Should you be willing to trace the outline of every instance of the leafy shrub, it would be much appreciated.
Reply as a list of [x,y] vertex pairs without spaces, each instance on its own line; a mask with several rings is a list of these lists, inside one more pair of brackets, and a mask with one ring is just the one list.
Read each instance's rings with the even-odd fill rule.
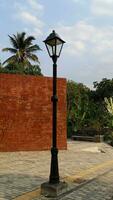
[[25,68],[20,64],[9,64],[5,67],[0,67],[0,73],[6,73],[15,74],[19,74],[34,75],[38,75],[42,76],[43,74],[42,75],[41,70],[39,66],[37,65],[32,65]]

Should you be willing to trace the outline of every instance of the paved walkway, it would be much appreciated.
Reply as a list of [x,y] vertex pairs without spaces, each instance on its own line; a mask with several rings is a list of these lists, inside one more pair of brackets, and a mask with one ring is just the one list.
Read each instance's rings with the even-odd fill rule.
[[[59,197],[53,200],[113,200],[113,170],[108,171],[110,172],[104,173],[104,174],[97,177],[92,180],[91,180],[86,183],[79,186],[77,186],[72,190],[74,191],[68,192],[70,193],[64,195],[63,197]],[[41,196],[40,198],[35,198],[32,200],[49,200],[46,198]]]
[[76,189],[71,193],[60,199],[63,200],[113,200],[113,170],[108,173],[99,177],[92,181],[86,184],[85,184],[79,188]]
[[[44,151],[42,152],[26,152],[4,153],[0,153],[0,200],[13,200],[11,199],[20,200],[32,200],[38,198],[40,192],[39,188],[42,183],[48,180],[50,164],[50,151]],[[105,144],[94,143],[84,142],[78,142],[72,141],[68,143],[68,151],[59,151],[59,161],[60,175],[61,179],[65,180],[69,183],[69,187],[72,188],[79,185],[85,181],[104,173],[104,172],[108,171],[113,168],[113,148]]]

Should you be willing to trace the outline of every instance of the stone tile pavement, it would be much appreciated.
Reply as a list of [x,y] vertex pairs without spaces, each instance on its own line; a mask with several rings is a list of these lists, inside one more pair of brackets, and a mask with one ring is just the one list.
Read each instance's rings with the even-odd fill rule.
[[[62,197],[59,197],[54,200],[59,200],[90,200],[113,200],[113,169],[108,172],[103,174],[103,175],[98,176],[98,177],[91,180],[86,183],[81,185],[81,186],[76,187],[73,191],[66,194]],[[35,198],[32,200],[48,200],[48,199],[44,197],[39,197],[41,198]],[[52,200],[52,198],[50,199]]]
[[61,199],[64,200],[70,199],[73,200],[88,200],[86,199],[91,200],[109,200],[107,199],[111,200],[113,197],[113,170],[105,174],[98,177],[92,181],[84,185],[80,188],[79,189],[74,191],[70,194],[63,198]]
[[[1,152],[0,155],[0,200],[13,200],[11,199],[20,200],[31,200],[39,195],[39,188],[42,183],[48,180],[50,164],[50,151],[43,151],[41,152]],[[68,141],[68,150],[63,151],[59,151],[59,165],[60,175],[61,179],[68,181],[70,189],[77,186],[85,180],[89,180],[113,168],[113,148],[103,143],[78,142],[74,141]]]

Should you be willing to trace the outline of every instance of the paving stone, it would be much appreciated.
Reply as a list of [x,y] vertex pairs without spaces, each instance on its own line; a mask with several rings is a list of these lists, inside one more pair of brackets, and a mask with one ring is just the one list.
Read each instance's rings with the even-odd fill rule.
[[[50,160],[51,156],[50,151],[44,151],[40,152],[0,152],[0,198],[4,198],[1,200],[9,200],[13,198],[36,189],[44,182],[48,180],[50,168]],[[81,171],[85,171],[91,168],[106,162],[113,160],[113,148],[105,144],[85,142],[81,142],[69,141],[68,144],[68,151],[59,151],[59,163],[60,177],[63,178],[69,176],[74,176],[81,173]],[[95,172],[93,170],[90,174],[89,179],[103,173],[107,169],[102,169]],[[102,184],[103,184],[103,192],[107,190],[106,181],[108,181],[108,177],[104,177]],[[88,194],[89,189],[87,185],[81,193],[82,198]],[[97,189],[96,186],[96,182],[93,183],[93,188],[96,192]],[[110,175],[109,176],[109,187],[112,190]],[[105,153],[101,153],[101,151],[94,151],[97,148],[105,151]],[[73,199],[73,194],[68,198]],[[74,185],[78,185],[80,183],[74,183]],[[81,197],[77,197],[80,199],[81,200]],[[92,151],[93,148],[93,152]],[[84,194],[85,191],[85,195]]]
[[[61,200],[67,200],[71,197],[72,200],[79,200],[77,199],[86,200],[112,200],[113,196],[113,170],[104,175],[98,177],[94,180],[88,183],[77,190],[75,188],[75,191],[74,191],[68,195],[64,196],[66,197],[61,198]],[[103,183],[104,180],[104,185]]]

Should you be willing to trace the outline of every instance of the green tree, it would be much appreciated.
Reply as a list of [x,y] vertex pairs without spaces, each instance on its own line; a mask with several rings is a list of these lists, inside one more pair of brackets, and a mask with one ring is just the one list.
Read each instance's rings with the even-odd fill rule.
[[24,66],[20,63],[17,63],[13,64],[10,63],[8,64],[4,67],[1,67],[0,69],[0,73],[4,73],[19,74],[34,75],[38,75],[43,76],[43,75],[39,66],[40,65],[34,65],[28,66],[25,68],[22,67]]
[[105,108],[104,103],[95,102],[92,98],[92,101],[89,97],[89,103],[85,119],[86,119],[86,123],[88,127],[93,128],[99,131],[99,130],[101,131],[106,125],[107,127],[107,122],[106,117],[107,117],[106,113],[107,115]]
[[38,75],[43,76],[43,75],[39,66],[40,65],[31,65],[33,66],[29,66],[24,70],[25,74],[36,75]]
[[89,94],[89,107],[86,118],[87,118],[88,122],[88,126],[93,127],[96,129],[100,129],[102,130],[106,127],[108,126],[109,119],[108,112],[107,114],[104,100],[105,97],[109,98],[109,97],[113,96],[113,79],[110,80],[110,79],[103,78],[100,82],[94,82],[94,86],[95,90],[91,90]]
[[68,137],[70,137],[73,133],[79,129],[80,129],[85,125],[86,121],[86,115],[88,108],[89,100],[88,96],[90,89],[86,87],[86,86],[81,83],[77,83],[73,81],[68,81],[67,86],[67,119],[68,133]]
[[[91,90],[82,84],[79,83],[75,83],[74,81],[68,81],[67,86],[67,116],[68,132],[68,136],[69,136],[75,132],[76,130],[83,129],[86,127],[91,130],[91,129],[95,129],[96,131],[104,134],[111,138],[111,132],[110,134],[111,128],[111,117],[107,111],[104,99],[105,99],[106,96],[108,99],[113,96],[113,79],[107,79],[105,78],[101,80],[103,81],[98,82],[94,82],[94,86],[95,90]],[[108,132],[104,131],[108,130]]]
[[92,91],[92,96],[94,100],[95,98],[95,101],[102,102],[103,102],[105,97],[106,97],[108,98],[113,96],[113,79],[109,79],[103,78],[102,81],[98,82],[94,82],[94,85],[95,91]]
[[38,62],[39,62],[37,55],[34,53],[38,50],[41,50],[39,46],[35,44],[34,46],[32,41],[36,39],[32,36],[30,36],[26,37],[26,33],[24,32],[21,33],[17,33],[16,35],[10,36],[9,34],[9,37],[12,47],[3,48],[2,51],[10,52],[12,55],[12,56],[5,60],[3,64],[21,64],[25,69],[27,65],[28,66],[32,66],[31,61]]
[[106,131],[104,136],[105,140],[113,146],[113,98],[112,97],[108,98],[105,97],[104,102],[105,100],[105,106],[108,113],[109,114],[108,119],[107,127],[108,127],[107,131]]

